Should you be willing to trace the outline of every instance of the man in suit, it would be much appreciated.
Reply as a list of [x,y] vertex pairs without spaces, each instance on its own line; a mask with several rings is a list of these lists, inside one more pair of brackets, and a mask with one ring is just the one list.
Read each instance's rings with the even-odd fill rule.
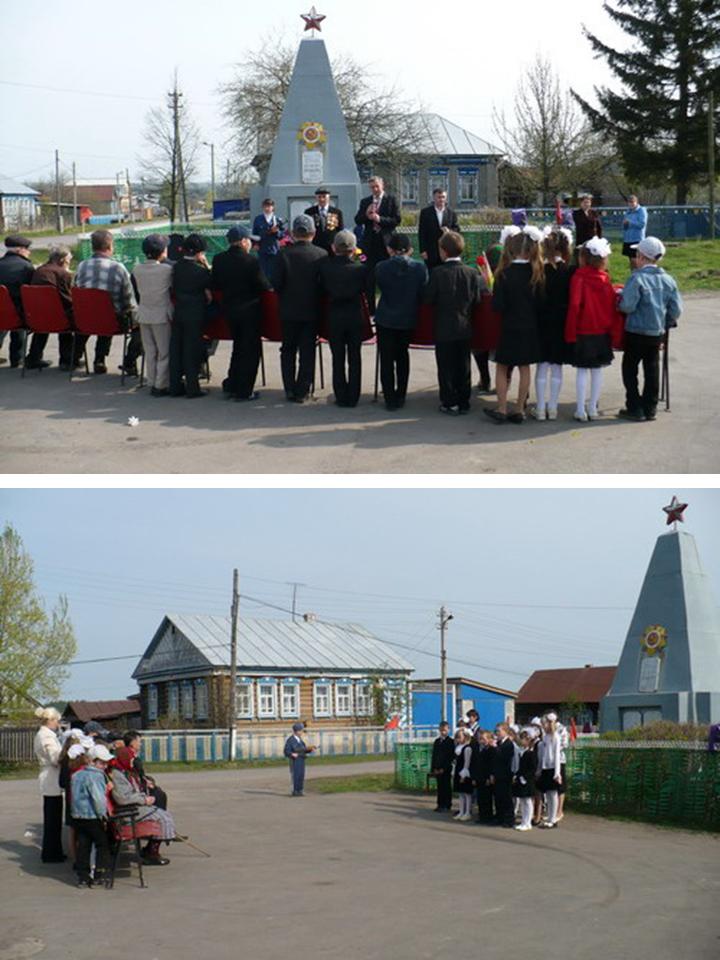
[[293,244],[280,252],[276,267],[275,288],[278,294],[283,339],[281,349],[281,369],[286,398],[291,402],[302,404],[309,396],[314,378],[315,348],[320,307],[319,286],[319,266],[328,256],[327,252],[314,244],[315,228],[313,219],[308,215],[300,215],[293,220],[292,228]]
[[341,407],[356,407],[360,396],[361,388],[361,352],[363,329],[362,295],[367,285],[367,266],[353,259],[356,240],[352,232],[346,230],[338,233],[333,244],[334,256],[323,260],[319,267],[321,290],[329,299],[328,326],[328,336],[332,357],[333,371],[332,375],[335,403]]
[[258,257],[262,271],[272,285],[274,278],[274,269],[280,249],[280,240],[286,235],[282,223],[276,215],[274,201],[270,198],[263,200],[262,211],[255,219],[253,225],[253,234],[258,240],[259,247],[258,252]]
[[452,768],[454,757],[454,740],[449,734],[449,724],[444,720],[439,726],[439,736],[434,740],[431,763],[431,772],[435,775],[437,786],[437,812],[450,811],[452,806]]
[[433,203],[421,210],[418,225],[418,237],[420,253],[430,272],[441,263],[438,242],[443,233],[449,230],[460,233],[456,212],[447,206],[447,192],[441,188],[435,188],[433,192]]
[[314,237],[312,242],[332,256],[332,244],[338,232],[344,229],[343,213],[339,208],[330,205],[330,194],[327,188],[321,187],[314,192],[318,202],[305,210],[305,214],[313,219],[314,227]]
[[420,305],[427,280],[427,270],[423,263],[411,260],[412,249],[409,238],[405,234],[394,233],[390,239],[388,247],[391,258],[378,264],[376,270],[376,283],[381,295],[375,318],[380,358],[380,374],[386,409],[393,411],[404,407],[409,376],[409,346],[413,331],[417,325]]
[[442,263],[431,275],[426,294],[426,300],[434,309],[435,348],[440,398],[440,412],[454,415],[467,413],[470,408],[471,384],[471,348],[473,311],[485,287],[485,282],[479,273],[462,263],[464,241],[461,235],[448,230],[440,239],[439,244]]
[[383,178],[373,176],[369,181],[371,195],[362,200],[354,222],[363,229],[363,236],[360,245],[365,255],[368,268],[366,293],[371,316],[375,314],[375,267],[379,262],[388,259],[387,244],[392,234],[400,224],[401,218],[398,203],[395,197],[385,193]]
[[576,249],[595,236],[602,237],[603,233],[602,226],[602,222],[597,211],[592,208],[593,196],[586,194],[580,198],[580,208],[573,211],[572,215],[576,230],[576,237],[575,239]]
[[509,735],[509,728],[505,723],[498,725],[497,732],[496,750],[493,758],[492,773],[491,777],[493,788],[497,821],[499,826],[507,828],[514,828],[514,811],[512,795],[512,766],[515,750],[513,742]]
[[228,375],[223,382],[223,389],[233,400],[244,401],[255,400],[260,396],[254,389],[261,354],[261,330],[262,316],[260,299],[262,292],[271,289],[271,284],[260,266],[259,259],[251,255],[251,236],[246,227],[239,225],[230,228],[226,235],[229,245],[228,250],[215,255],[212,265],[212,286],[222,294],[224,309],[233,337],[233,347]]
[[284,755],[288,758],[289,762],[292,791],[292,797],[299,797],[304,795],[305,762],[306,756],[314,752],[315,747],[307,746],[301,735],[305,725],[300,722],[295,722],[292,727],[293,733],[287,740],[284,747]]

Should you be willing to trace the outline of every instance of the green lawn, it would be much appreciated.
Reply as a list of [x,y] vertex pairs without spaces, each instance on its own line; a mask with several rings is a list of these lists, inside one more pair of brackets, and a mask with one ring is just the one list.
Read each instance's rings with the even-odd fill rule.
[[[713,241],[688,241],[680,243],[668,242],[666,246],[667,252],[661,264],[663,268],[675,278],[682,292],[709,291],[720,291],[720,240]],[[610,271],[613,281],[619,283],[625,281],[629,274],[626,259],[619,254],[620,244],[612,244],[618,252],[611,255],[610,264]]]
[[324,794],[330,794],[352,792],[387,792],[395,787],[393,772],[383,774],[362,774],[353,776],[341,777],[314,778],[307,781],[306,788],[308,792]]
[[[194,773],[221,770],[287,766],[287,759],[269,759],[267,760],[239,760],[234,765],[226,761],[214,762],[182,762],[146,763],[146,772],[159,777],[165,772],[190,772]],[[393,754],[383,754],[379,755],[336,755],[318,756],[308,760],[311,766],[337,765],[392,760]],[[21,763],[13,764],[0,762],[0,780],[33,779],[38,775],[38,766],[34,763]]]

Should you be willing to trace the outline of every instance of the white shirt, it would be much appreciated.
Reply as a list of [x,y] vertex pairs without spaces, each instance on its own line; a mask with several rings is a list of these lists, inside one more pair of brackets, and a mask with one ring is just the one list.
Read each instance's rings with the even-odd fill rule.
[[545,733],[538,747],[538,770],[552,769],[556,777],[561,776],[561,749],[560,738],[557,732],[551,734]]
[[441,209],[435,205],[435,210],[438,221],[439,226],[442,227],[443,223],[443,219],[446,207]]

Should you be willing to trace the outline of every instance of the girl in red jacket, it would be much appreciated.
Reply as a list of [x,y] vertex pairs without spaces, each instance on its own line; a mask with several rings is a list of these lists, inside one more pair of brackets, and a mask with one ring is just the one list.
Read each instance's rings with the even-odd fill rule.
[[[616,294],[607,271],[607,261],[612,249],[606,238],[594,237],[582,246],[581,265],[572,276],[565,332],[565,340],[573,346],[573,364],[576,368],[576,408],[574,419],[582,422],[599,419],[598,403],[602,385],[603,367],[610,365],[613,359],[612,334],[616,317]],[[587,380],[590,379],[590,398],[586,409]]]

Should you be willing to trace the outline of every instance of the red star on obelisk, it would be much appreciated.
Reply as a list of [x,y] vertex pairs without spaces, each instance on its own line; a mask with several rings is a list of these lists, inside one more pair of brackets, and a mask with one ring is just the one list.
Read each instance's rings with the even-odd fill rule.
[[314,6],[313,6],[308,14],[301,15],[301,17],[305,22],[305,33],[309,30],[313,31],[313,36],[315,30],[321,31],[321,23],[327,16],[318,14]]
[[673,496],[671,502],[668,506],[662,507],[667,516],[667,525],[674,524],[677,530],[677,522],[684,522],[683,514],[689,504],[685,503],[681,503],[676,496]]

